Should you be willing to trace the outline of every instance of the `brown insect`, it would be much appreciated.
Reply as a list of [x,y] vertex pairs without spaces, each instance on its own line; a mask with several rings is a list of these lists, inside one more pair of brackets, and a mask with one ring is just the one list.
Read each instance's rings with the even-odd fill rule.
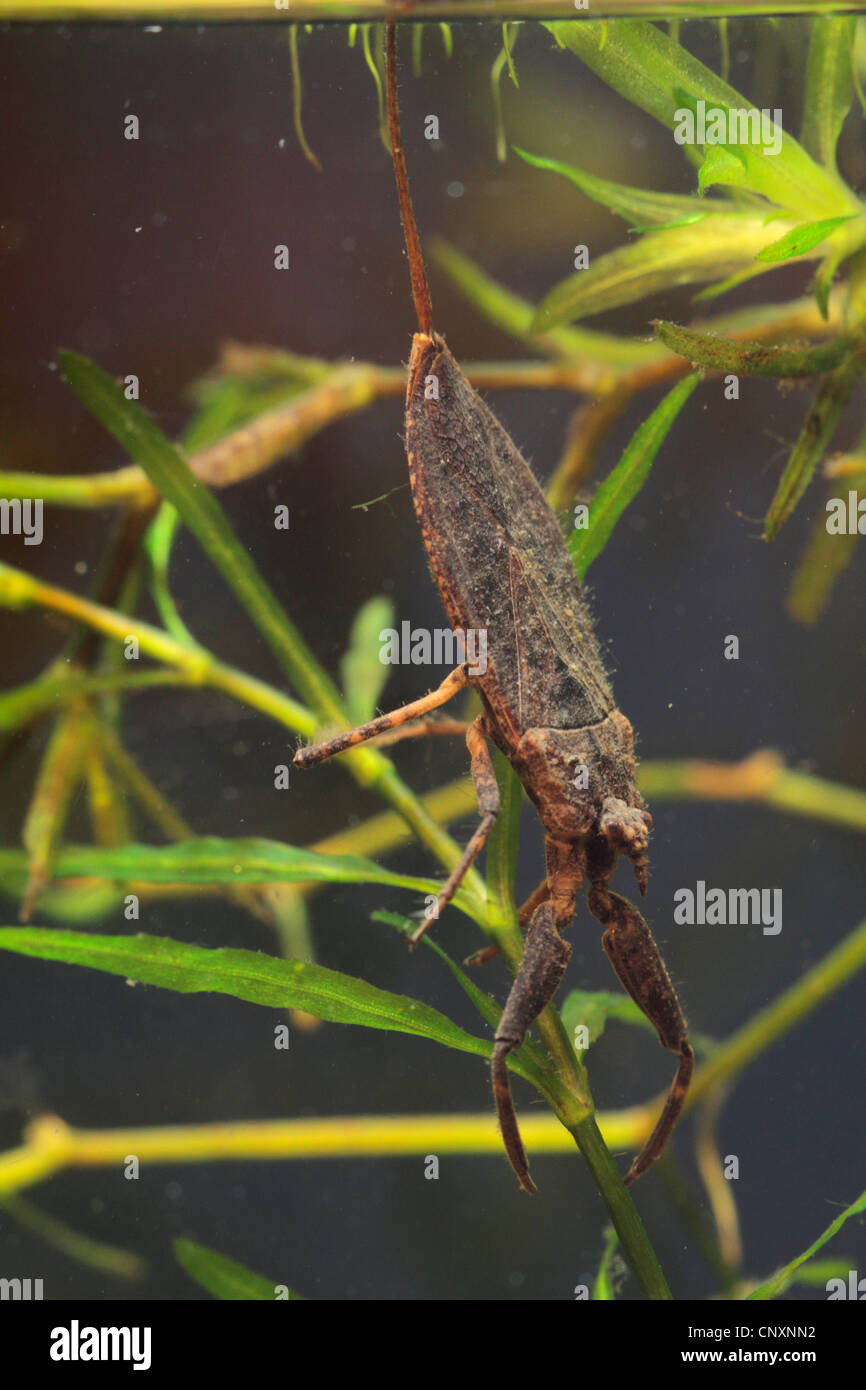
[[656,1127],[624,1178],[631,1184],[662,1151],[681,1110],[694,1066],[686,1025],[668,974],[645,920],[632,904],[608,888],[620,853],[631,861],[642,895],[646,890],[650,820],[636,786],[632,727],[618,710],[601,660],[585,600],[556,520],[534,476],[505,430],[468,382],[440,336],[432,331],[432,309],[408,184],[397,106],[395,29],[385,30],[389,124],[401,213],[419,329],[413,339],[407,384],[406,443],[413,499],[433,575],[453,630],[486,632],[488,661],[484,674],[472,674],[465,662],[425,697],[319,745],[297,751],[295,764],[306,767],[430,712],[470,685],[479,693],[484,708],[466,735],[481,822],[440,893],[433,913],[411,938],[416,943],[454,893],[487,839],[499,809],[499,792],[488,745],[490,739],[508,758],[539,815],[545,832],[546,878],[521,910],[521,921],[529,922],[524,953],[496,1032],[492,1068],[493,1091],[507,1154],[524,1190],[535,1193],[511,1098],[506,1061],[560,985],[572,949],[560,933],[570,925],[585,877],[590,910],[605,928],[601,942],[625,990],[653,1023],[663,1046],[679,1054],[678,1069]]

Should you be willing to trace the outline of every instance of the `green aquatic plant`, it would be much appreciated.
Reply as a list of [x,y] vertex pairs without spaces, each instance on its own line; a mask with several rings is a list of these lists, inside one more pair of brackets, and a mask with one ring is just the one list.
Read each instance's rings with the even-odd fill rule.
[[[98,366],[73,351],[60,354],[62,375],[131,461],[125,468],[84,477],[2,472],[3,497],[84,508],[117,507],[124,519],[109,569],[115,581],[86,597],[0,564],[0,605],[64,617],[74,632],[66,651],[32,682],[0,695],[0,729],[9,735],[50,720],[51,732],[22,826],[22,848],[0,850],[0,889],[20,906],[22,924],[0,928],[0,951],[82,966],[179,993],[207,991],[332,1022],[419,1036],[463,1053],[489,1058],[501,1006],[433,940],[424,944],[479,1014],[473,1033],[428,1004],[307,959],[306,903],[313,892],[333,884],[376,884],[406,895],[406,913],[375,912],[383,929],[404,934],[417,897],[438,893],[437,877],[394,873],[381,861],[413,835],[446,873],[462,851],[447,828],[470,804],[464,781],[419,797],[402,778],[386,743],[347,752],[343,771],[389,809],[310,847],[255,838],[199,837],[128,753],[115,713],[137,692],[164,685],[221,690],[303,740],[368,719],[379,705],[384,668],[370,657],[373,635],[388,623],[387,601],[370,594],[360,607],[335,680],[322,665],[227,519],[218,489],[257,475],[331,422],[403,393],[403,369],[230,345],[214,373],[195,387],[196,411],[177,444]],[[520,299],[453,248],[440,245],[436,258],[480,312],[537,355],[530,361],[467,364],[467,376],[478,387],[566,389],[592,399],[578,414],[548,494],[555,511],[570,508],[596,469],[607,429],[642,391],[667,385],[586,505],[585,525],[571,530],[570,550],[581,579],[599,556],[646,480],[687,403],[708,375],[817,377],[814,399],[766,514],[764,532],[772,540],[804,497],[863,373],[866,333],[866,211],[836,167],[837,138],[857,95],[857,20],[836,16],[812,21],[800,141],[774,127],[777,155],[737,139],[682,147],[694,170],[693,194],[661,193],[620,185],[546,155],[515,149],[541,176],[562,178],[627,221],[629,240],[553,287],[536,306]],[[639,1146],[653,1127],[655,1100],[618,1114],[596,1115],[586,1056],[609,1022],[645,1029],[647,1021],[624,995],[573,990],[558,1010],[549,1005],[508,1066],[542,1097],[551,1111],[525,1126],[530,1146],[579,1149],[611,1216],[592,1297],[615,1298],[619,1249],[648,1298],[669,1298],[667,1280],[609,1150]],[[421,1116],[365,1123],[369,1144],[322,1121],[239,1127],[233,1135],[190,1125],[157,1135],[79,1131],[43,1115],[18,1148],[0,1156],[0,1192],[13,1216],[18,1192],[70,1164],[116,1162],[118,1152],[147,1150],[152,1158],[423,1152],[431,1141]],[[550,22],[560,59],[578,58],[627,99],[671,130],[710,107],[730,114],[750,104],[671,34],[644,21]],[[643,761],[640,786],[654,800],[742,800],[866,832],[866,796],[758,755],[737,765]],[[697,1039],[700,1060],[688,1107],[708,1110],[742,1069],[866,966],[866,927],[862,925],[728,1040]],[[227,664],[197,640],[171,594],[171,555],[181,526],[190,531],[270,650],[292,694]],[[653,337],[637,342],[585,327],[583,319],[675,286],[709,284],[712,297],[792,262],[817,263],[809,295],[791,302],[758,304],[684,326],[656,319]],[[181,893],[224,895],[273,927],[281,953],[213,949],[144,934],[107,934],[95,928],[133,897],[155,900]],[[521,793],[513,772],[500,757],[497,768],[503,810],[488,844],[485,875],[470,870],[453,903],[514,968],[523,950],[514,893]],[[710,1258],[729,1297],[767,1298],[809,1274],[814,1253],[864,1203],[860,1197],[805,1254],[758,1288],[724,1254],[734,1218],[710,1180]],[[190,1275],[219,1298],[272,1298],[270,1283],[216,1252],[179,1241],[175,1255]],[[813,539],[795,578],[792,604],[803,619],[816,620],[830,592],[824,548]],[[492,1116],[453,1117],[437,1122],[436,1143],[457,1154],[496,1151]],[[134,1274],[138,1266],[42,1221],[43,1234],[118,1275]],[[505,24],[491,79],[495,94],[505,70],[517,88],[515,24]],[[70,844],[67,826],[73,797],[85,790],[93,843]],[[296,129],[306,157],[316,162],[301,126],[300,56],[294,28],[290,51]],[[381,95],[382,71],[377,28],[363,24],[360,49]],[[848,477],[865,486],[864,440],[850,453]],[[131,642],[152,669],[131,671],[120,655]],[[161,626],[139,617],[142,593],[151,595]],[[727,71],[727,31],[722,28],[721,65]],[[853,557],[852,542],[832,575]],[[60,926],[30,925],[37,915]]]

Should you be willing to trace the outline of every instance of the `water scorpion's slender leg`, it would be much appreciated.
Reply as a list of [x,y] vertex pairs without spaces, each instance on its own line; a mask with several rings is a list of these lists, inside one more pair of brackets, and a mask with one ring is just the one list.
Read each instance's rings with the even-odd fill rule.
[[[480,715],[470,724],[465,736],[471,762],[471,773],[481,820],[462,855],[437,897],[435,906],[427,918],[410,938],[411,946],[417,945],[441,911],[453,897],[472,864],[484,847],[500,809],[500,796],[494,768],[487,743],[487,731],[484,716]],[[322,743],[299,749],[294,756],[294,765],[308,767],[374,738],[386,731],[415,719],[449,700],[470,683],[465,663],[452,671],[436,690],[421,698]]]
[[434,691],[396,710],[378,717],[351,730],[346,731],[324,742],[298,749],[294,756],[294,766],[309,767],[376,737],[382,733],[411,721],[446,703],[468,685],[469,680],[465,664],[452,671]]
[[500,810],[500,796],[494,768],[487,742],[484,716],[480,715],[471,725],[465,737],[471,761],[471,773],[481,820],[465,849],[459,862],[438,895],[435,908],[409,939],[412,946],[418,943],[438,916],[442,908],[451,900],[470,867],[485,845]]

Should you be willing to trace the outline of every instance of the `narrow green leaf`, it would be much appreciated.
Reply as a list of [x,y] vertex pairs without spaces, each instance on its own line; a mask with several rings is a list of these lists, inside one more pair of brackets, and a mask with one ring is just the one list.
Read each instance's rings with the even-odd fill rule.
[[194,1281],[218,1299],[237,1301],[303,1301],[300,1295],[289,1289],[281,1298],[277,1296],[277,1290],[284,1287],[254,1273],[238,1262],[188,1239],[176,1238],[173,1243],[174,1254],[179,1264]]
[[633,225],[629,227],[629,231],[636,234],[656,230],[667,230],[678,227],[695,225],[711,214],[705,211],[690,214],[661,223],[642,225]]
[[716,145],[708,147],[698,171],[698,185],[701,192],[712,186],[736,187],[740,188],[748,187],[748,173],[744,162],[737,149],[732,149],[725,146]]
[[116,1246],[93,1239],[19,1195],[10,1195],[0,1199],[0,1207],[18,1224],[72,1260],[110,1276],[133,1280],[141,1278],[147,1272],[147,1262],[135,1253]]
[[[422,945],[436,954],[445,964],[461,988],[494,1034],[501,1018],[502,1007],[493,997],[485,993],[475,982],[442,948],[429,933],[422,940]],[[547,1060],[543,1050],[527,1035],[521,1047],[509,1055],[508,1066],[543,1090]],[[372,920],[395,927],[406,937],[417,928],[417,922],[388,911],[380,910],[371,914]]]
[[389,667],[380,660],[381,645],[380,632],[394,623],[394,606],[391,600],[383,597],[374,597],[365,603],[356,615],[351,629],[348,648],[341,660],[341,678],[348,717],[352,724],[360,725],[372,717],[376,709],[378,700],[389,674]]
[[588,1035],[586,1048],[578,1049],[582,1054],[603,1034],[608,1020],[612,1019],[654,1031],[653,1026],[634,1002],[624,994],[605,991],[587,991],[576,989],[569,992],[561,1008],[563,1024],[572,1040],[578,1027],[586,1027]]
[[285,886],[271,888],[265,895],[269,912],[273,920],[281,956],[286,959],[298,959],[306,961],[315,961],[316,955],[310,928],[308,899]]
[[765,248],[756,255],[756,259],[763,262],[779,262],[803,255],[828,238],[840,226],[854,218],[854,214],[802,224],[790,230],[781,238]]
[[[45,887],[39,898],[39,914],[41,918],[70,925],[83,925],[97,922],[122,908],[122,888],[103,882],[92,883],[83,881]],[[28,876],[26,857],[21,851],[0,851],[0,892],[14,900],[23,899],[27,886]]]
[[619,1238],[615,1227],[611,1226],[606,1229],[605,1236],[605,1246],[591,1294],[591,1301],[613,1301],[616,1297],[612,1276],[612,1262],[619,1244]]
[[337,691],[321,671],[248,553],[235,536],[222,509],[212,492],[196,478],[182,454],[135,401],[127,400],[120,386],[103,370],[79,354],[64,350],[58,354],[63,375],[78,396],[147,474],[154,486],[176,509],[270,645],[298,691],[322,717],[345,722]]
[[[744,117],[755,109],[749,101],[663,31],[647,21],[630,19],[587,22],[583,20],[555,22],[546,27],[620,95],[644,110],[681,138],[688,136],[683,112],[697,112],[702,101],[706,111],[723,111],[729,123],[731,113]],[[820,167],[790,135],[778,130],[779,152],[765,156],[763,144],[737,140],[719,142],[730,150],[736,146],[748,174],[748,187],[777,205],[816,219],[854,210],[855,197],[832,171]],[[693,154],[698,146],[683,143],[684,152]]]
[[[235,378],[215,380],[207,379],[187,387],[186,395],[198,404],[198,409],[183,431],[182,442],[185,453],[189,455],[214,443],[249,416],[248,409],[252,392],[250,385]],[[255,399],[258,407],[258,395]]]
[[370,23],[363,23],[361,26],[362,46],[365,63],[373,79],[376,91],[380,140],[385,150],[390,153],[390,140],[385,106],[384,85],[378,44],[375,57],[371,47],[371,31],[376,32],[376,26]]
[[764,525],[764,540],[772,541],[794,510],[812,478],[834,433],[851,393],[856,377],[856,369],[853,358],[845,362],[824,378],[818,390],[768,510]]
[[717,21],[718,27],[721,53],[720,64],[722,80],[727,81],[729,76],[730,66],[730,44],[727,17],[722,17]]
[[[95,878],[165,884],[183,882],[191,884],[323,882],[338,883],[379,883],[425,893],[438,891],[439,884],[433,879],[396,874],[362,856],[322,854],[261,838],[222,839],[218,837],[204,837],[158,846],[136,844],[117,846],[65,845],[58,851],[53,867],[54,879]],[[462,898],[464,908],[475,899],[463,889],[454,899],[456,906]],[[0,869],[10,854],[18,856],[16,851],[0,850]]]
[[519,32],[519,25],[506,22],[502,24],[503,47],[506,57],[508,70],[513,86],[519,89],[519,84],[513,59],[513,47]]
[[[814,625],[826,610],[836,583],[851,562],[862,540],[858,532],[837,534],[829,533],[827,527],[828,515],[826,506],[819,511],[792,578],[786,602],[786,608],[789,614],[804,625]],[[866,465],[863,472],[832,485],[832,496],[838,496],[840,492],[847,502],[847,492],[853,491],[859,505],[866,497]]]
[[151,578],[150,591],[165,628],[179,641],[187,646],[200,649],[200,645],[183,622],[170,591],[169,573],[171,553],[181,521],[175,508],[168,503],[163,503],[146,533],[145,546],[151,565]]
[[511,148],[529,165],[559,174],[577,186],[586,196],[627,220],[637,219],[646,224],[668,224],[685,219],[695,221],[715,212],[725,215],[736,215],[738,210],[722,200],[702,200],[694,196],[665,194],[624,185],[604,179],[557,160],[533,155],[517,146]]
[[800,1266],[795,1273],[793,1282],[799,1285],[825,1288],[827,1281],[832,1278],[841,1279],[847,1287],[849,1272],[856,1267],[856,1259],[851,1255],[831,1259],[810,1261]]
[[498,748],[494,755],[494,764],[500,795],[500,811],[489,836],[486,852],[486,880],[489,899],[504,912],[512,914],[515,910],[514,886],[519,839],[520,817],[523,798],[521,785],[514,769]]
[[767,1301],[783,1293],[793,1279],[797,1270],[829,1241],[851,1217],[866,1213],[866,1190],[838,1216],[806,1251],[774,1274],[771,1278],[748,1295],[748,1300]]
[[834,250],[822,260],[816,270],[812,286],[815,299],[822,317],[827,321],[829,310],[829,299],[834,279],[840,264],[845,255],[845,248],[839,248]]
[[854,97],[853,54],[857,20],[852,16],[823,16],[812,19],[801,140],[808,152],[825,166],[835,171],[837,141]]
[[562,281],[544,297],[531,324],[533,331],[543,332],[575,320],[641,300],[651,294],[679,286],[698,283],[754,268],[755,257],[767,245],[770,235],[761,216],[740,211],[732,216],[707,218],[699,224],[651,231],[635,242],[613,250]]
[[323,1021],[376,1028],[422,1037],[465,1052],[489,1058],[494,1044],[469,1034],[433,1007],[408,997],[380,989],[363,980],[312,963],[275,958],[263,953],[231,948],[212,949],[143,934],[134,937],[114,936],[40,928],[0,928],[0,949],[31,957],[79,965],[180,993],[215,992],[268,1008],[299,1008]]
[[700,380],[700,374],[695,373],[678,382],[635,433],[615,468],[600,486],[590,504],[587,528],[574,531],[569,541],[569,549],[579,577],[583,579],[593,560],[601,553],[621,515],[643,486],[658,451],[682,408]]
[[799,348],[791,346],[738,341],[690,329],[662,320],[654,320],[652,325],[659,339],[671,350],[694,364],[717,371],[749,375],[776,377],[798,377],[826,371],[836,367],[850,349],[850,341],[840,338],[816,346]]
[[764,266],[752,266],[744,270],[726,277],[718,283],[711,285],[696,293],[693,297],[695,302],[711,301],[727,293],[757,276],[766,273]]
[[297,25],[289,25],[288,30],[289,40],[293,114],[293,121],[296,137],[305,158],[319,173],[322,169],[321,163],[309,145],[304,131],[302,119],[302,82],[298,44],[299,38]]
[[506,136],[501,84],[502,74],[506,65],[506,50],[502,48],[491,66],[489,78],[494,117],[496,158],[499,163],[504,164],[507,159],[507,140]]
[[602,367],[618,372],[627,372],[660,356],[657,345],[624,340],[615,335],[595,332],[591,330],[560,328],[537,334],[530,329],[535,311],[531,304],[515,295],[490,277],[473,262],[448,243],[435,241],[432,248],[433,257],[469,302],[490,322],[538,351],[547,351],[558,357],[591,359]]
[[88,723],[85,708],[79,701],[62,710],[53,730],[41,762],[22,828],[22,841],[28,856],[29,874],[21,908],[21,920],[27,921],[52,875],[57,852],[81,779],[84,760],[92,739],[92,728]]

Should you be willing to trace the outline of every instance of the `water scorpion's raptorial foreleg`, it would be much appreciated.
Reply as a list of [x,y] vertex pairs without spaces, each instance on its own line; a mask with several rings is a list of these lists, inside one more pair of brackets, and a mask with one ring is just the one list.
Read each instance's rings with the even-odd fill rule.
[[394,27],[386,29],[389,120],[400,203],[419,327],[413,339],[407,384],[406,439],[412,494],[431,568],[452,628],[486,633],[487,664],[483,674],[461,665],[430,695],[323,744],[299,751],[295,762],[306,766],[429,712],[469,685],[479,693],[484,710],[466,735],[481,820],[460,861],[439,893],[437,908],[411,938],[417,942],[451,897],[488,837],[500,806],[488,739],[510,760],[545,829],[546,881],[533,897],[524,953],[496,1032],[492,1069],[494,1094],[506,1150],[523,1188],[535,1193],[509,1090],[507,1059],[559,987],[572,949],[561,934],[569,925],[585,878],[590,909],[604,927],[602,943],[624,988],[655,1025],[662,1045],[680,1054],[680,1065],[656,1128],[624,1179],[630,1183],[650,1166],[662,1149],[682,1108],[693,1065],[686,1025],[667,971],[643,917],[628,901],[608,889],[620,853],[631,861],[642,894],[646,889],[649,817],[636,786],[632,728],[616,707],[578,580],[555,518],[529,468],[503,427],[470,385],[441,337],[432,331],[432,311],[408,187],[397,108]]

